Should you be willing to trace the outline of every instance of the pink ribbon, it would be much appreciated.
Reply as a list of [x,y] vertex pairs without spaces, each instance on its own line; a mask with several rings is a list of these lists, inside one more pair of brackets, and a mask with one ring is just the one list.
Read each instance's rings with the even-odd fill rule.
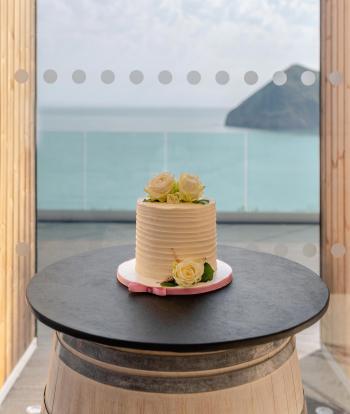
[[161,288],[153,287],[148,287],[144,285],[134,282],[132,282],[128,284],[128,288],[129,292],[136,293],[149,293],[154,294],[160,296],[166,296],[166,288],[160,287]]

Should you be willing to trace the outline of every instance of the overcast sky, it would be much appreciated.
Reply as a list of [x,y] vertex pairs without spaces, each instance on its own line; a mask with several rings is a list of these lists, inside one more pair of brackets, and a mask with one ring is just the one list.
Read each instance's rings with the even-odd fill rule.
[[[319,0],[38,0],[38,67],[39,106],[83,105],[90,106],[201,106],[232,107],[270,79],[274,72],[285,68],[294,63],[300,63],[313,69],[319,69]],[[245,71],[254,70],[259,74],[259,82],[253,86],[244,85],[243,78]],[[77,69],[84,69],[87,75],[86,83],[78,85],[71,81],[72,72]],[[115,82],[109,86],[101,82],[100,73],[107,68],[116,73]],[[57,83],[48,85],[42,79],[42,74],[47,69],[55,69],[58,74]],[[158,83],[158,72],[168,69],[173,75],[173,81],[167,86]],[[225,85],[217,85],[214,74],[221,69],[230,73],[230,82]],[[193,69],[202,74],[202,81],[196,86],[187,83],[186,74]],[[144,81],[137,86],[129,82],[129,72],[140,69],[144,74]]]

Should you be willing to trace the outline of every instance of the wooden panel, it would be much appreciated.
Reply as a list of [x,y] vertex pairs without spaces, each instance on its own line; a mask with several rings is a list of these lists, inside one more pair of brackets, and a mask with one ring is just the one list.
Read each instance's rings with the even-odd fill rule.
[[0,168],[0,388],[34,337],[34,321],[25,299],[25,288],[30,278],[35,272],[35,135],[34,127],[35,123],[35,0],[1,0],[0,5]]
[[[350,154],[350,5],[347,0],[321,0],[321,274],[331,291],[331,305],[328,312],[321,323],[322,341],[336,359],[350,376],[350,368],[348,363],[350,355],[350,315],[348,311],[350,303]],[[329,80],[329,75],[338,72],[342,78],[340,83]]]

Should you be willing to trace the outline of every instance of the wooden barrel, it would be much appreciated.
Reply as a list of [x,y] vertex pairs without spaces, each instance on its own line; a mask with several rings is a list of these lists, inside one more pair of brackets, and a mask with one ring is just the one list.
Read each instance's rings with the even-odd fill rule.
[[55,334],[48,381],[44,395],[42,413],[53,414],[204,414],[305,414],[306,410],[298,360],[295,347],[295,341],[292,337],[256,346],[235,347],[213,352],[200,352],[184,353],[134,350],[107,346],[61,334]]

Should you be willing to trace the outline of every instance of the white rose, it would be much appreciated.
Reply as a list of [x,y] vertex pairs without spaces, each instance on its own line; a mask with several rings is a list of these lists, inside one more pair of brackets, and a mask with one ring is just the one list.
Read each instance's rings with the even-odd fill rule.
[[204,263],[203,261],[188,259],[184,259],[183,261],[174,264],[173,272],[172,276],[178,285],[184,287],[190,287],[200,281],[203,275],[204,271]]
[[187,174],[189,173],[182,173],[179,179],[179,189],[180,195],[182,200],[188,202],[199,200],[203,194],[204,186],[201,182],[198,176]]
[[171,193],[173,190],[176,182],[175,181],[174,176],[167,172],[163,172],[150,180],[145,190],[149,195],[151,200],[157,200],[163,202],[167,201],[167,195]]
[[175,193],[173,194],[169,194],[168,193],[166,202],[170,204],[176,204],[180,203],[181,199],[180,201],[179,193]]

